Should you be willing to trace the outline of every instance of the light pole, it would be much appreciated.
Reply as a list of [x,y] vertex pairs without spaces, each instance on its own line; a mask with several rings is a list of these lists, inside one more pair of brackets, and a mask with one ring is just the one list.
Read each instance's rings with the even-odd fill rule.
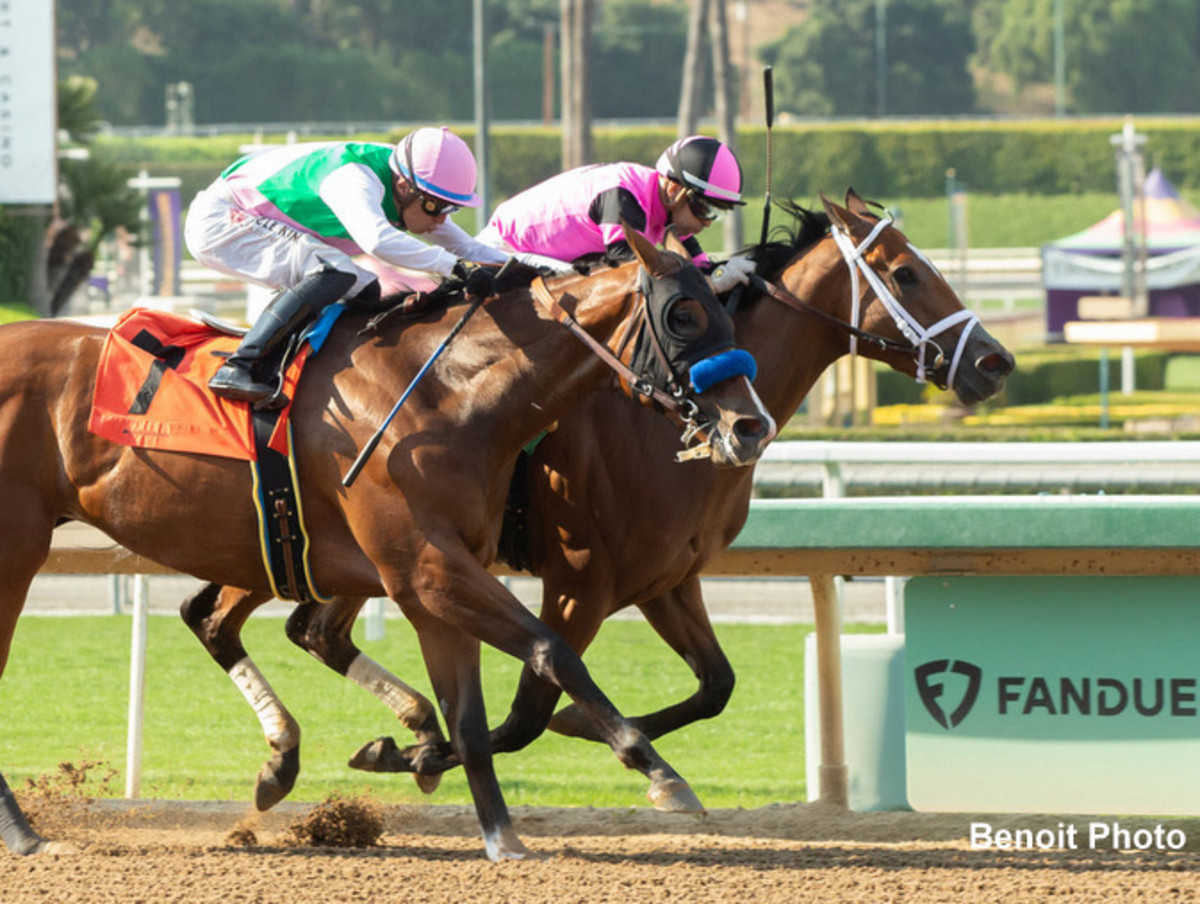
[[877,115],[881,117],[886,115],[887,107],[886,86],[887,82],[886,29],[886,0],[876,0],[875,6],[876,12],[876,35],[875,33]]
[[1055,117],[1062,117],[1065,112],[1065,28],[1064,23],[1063,0],[1055,0],[1054,5],[1054,74],[1055,96]]

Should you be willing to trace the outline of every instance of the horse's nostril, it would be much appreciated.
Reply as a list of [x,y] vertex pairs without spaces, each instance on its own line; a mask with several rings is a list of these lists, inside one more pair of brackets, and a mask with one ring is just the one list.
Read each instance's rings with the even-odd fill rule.
[[745,441],[750,440],[757,440],[764,436],[767,430],[766,426],[762,420],[757,418],[741,418],[734,424],[734,431],[739,440]]
[[1003,375],[1009,373],[1013,367],[1012,359],[998,351],[984,356],[977,361],[976,366],[980,372],[995,375]]

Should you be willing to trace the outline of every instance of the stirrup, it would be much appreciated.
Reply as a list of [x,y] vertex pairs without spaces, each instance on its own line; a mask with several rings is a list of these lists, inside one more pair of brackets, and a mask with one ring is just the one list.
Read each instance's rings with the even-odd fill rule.
[[283,392],[282,382],[280,382],[271,394],[252,403],[253,410],[262,411],[272,411],[284,408],[292,401]]

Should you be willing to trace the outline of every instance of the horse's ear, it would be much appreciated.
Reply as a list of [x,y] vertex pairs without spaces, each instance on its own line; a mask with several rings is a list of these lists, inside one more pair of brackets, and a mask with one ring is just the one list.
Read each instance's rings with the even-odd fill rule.
[[869,203],[856,193],[853,188],[848,188],[845,199],[846,207],[853,212],[861,216],[871,215],[871,211]]
[[850,210],[833,202],[824,192],[820,192],[819,197],[826,213],[829,217],[832,223],[849,233],[853,222],[857,219]]
[[651,276],[657,278],[667,276],[678,270],[679,266],[678,260],[662,253],[647,239],[622,219],[621,225],[624,236],[639,261]]
[[691,253],[676,233],[673,226],[667,228],[664,237],[663,245],[666,250],[679,255],[686,260],[692,260]]

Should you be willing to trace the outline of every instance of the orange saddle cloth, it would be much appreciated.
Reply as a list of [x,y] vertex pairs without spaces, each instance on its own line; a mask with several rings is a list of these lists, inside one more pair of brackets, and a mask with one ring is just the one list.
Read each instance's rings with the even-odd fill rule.
[[[207,387],[209,380],[240,340],[192,318],[147,308],[133,308],[122,316],[108,334],[99,362],[89,428],[93,433],[122,445],[213,455],[251,461],[257,459],[249,404],[216,397]],[[287,423],[291,402],[278,417],[269,445],[282,454],[289,454]],[[309,347],[306,343],[286,371],[283,391],[291,400]]]

